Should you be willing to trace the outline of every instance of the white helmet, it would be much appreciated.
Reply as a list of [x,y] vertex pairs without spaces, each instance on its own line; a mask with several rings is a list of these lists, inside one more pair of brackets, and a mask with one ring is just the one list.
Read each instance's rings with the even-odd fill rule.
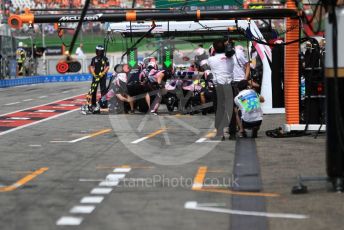
[[157,70],[158,68],[157,64],[154,62],[149,62],[147,66],[147,69],[153,69]]

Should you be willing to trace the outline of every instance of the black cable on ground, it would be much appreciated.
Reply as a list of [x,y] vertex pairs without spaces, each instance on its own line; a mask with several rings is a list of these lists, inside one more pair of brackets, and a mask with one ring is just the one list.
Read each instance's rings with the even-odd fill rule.
[[283,129],[280,127],[275,129],[269,130],[268,130],[265,132],[266,136],[274,138],[282,138],[299,137],[311,135],[309,133],[305,133],[304,130],[298,131],[283,132]]

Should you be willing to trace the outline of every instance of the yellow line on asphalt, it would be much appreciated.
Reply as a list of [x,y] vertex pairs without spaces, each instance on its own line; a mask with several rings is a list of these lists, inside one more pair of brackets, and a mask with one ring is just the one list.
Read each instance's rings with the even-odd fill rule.
[[208,133],[205,137],[206,138],[210,138],[215,137],[216,133],[216,130],[213,130],[209,132]]
[[279,197],[280,195],[276,193],[270,193],[252,192],[247,192],[233,191],[228,189],[224,189],[208,188],[204,188],[196,190],[199,191],[208,192],[221,193],[231,195],[249,196],[269,197]]
[[146,136],[147,138],[151,138],[155,136],[160,134],[161,133],[166,131],[166,129],[160,129]]
[[203,184],[207,171],[207,167],[205,166],[200,166],[198,170],[194,179],[193,183],[192,190],[201,190],[203,186]]
[[[98,131],[94,133],[92,133],[88,135],[84,136],[74,140],[68,141],[66,142],[70,143],[74,143],[85,140],[86,139],[94,137],[101,135],[105,133],[108,133],[112,131],[112,129],[104,129],[99,131]],[[63,140],[62,142],[64,142]]]
[[91,137],[95,137],[98,136],[102,134],[108,133],[112,131],[112,129],[103,129],[105,130],[101,130],[92,134],[88,135]]
[[253,192],[249,192],[233,191],[229,189],[222,189],[214,187],[209,188],[203,187],[203,185],[206,174],[208,171],[206,166],[203,166],[199,167],[194,179],[193,183],[192,190],[197,191],[210,192],[226,194],[231,195],[250,196],[270,197],[276,197],[280,196],[279,194],[275,193],[269,193]]
[[29,182],[30,181],[34,179],[34,178],[48,170],[49,168],[44,167],[37,170],[24,177],[11,185],[4,187],[0,187],[0,192],[8,192],[13,191]]
[[150,134],[146,135],[146,136],[136,140],[130,143],[135,144],[137,144],[148,139],[158,135],[167,130],[166,128],[161,128],[163,129],[160,129]]

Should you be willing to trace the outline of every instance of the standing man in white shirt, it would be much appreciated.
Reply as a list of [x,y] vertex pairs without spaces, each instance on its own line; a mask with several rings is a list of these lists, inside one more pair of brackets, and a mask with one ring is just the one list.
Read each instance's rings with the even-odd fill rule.
[[77,47],[75,54],[77,55],[78,59],[84,59],[86,57],[82,49],[83,47],[83,43],[80,43],[79,47]]
[[[244,49],[241,45],[237,45],[236,47],[235,45],[235,54],[233,55],[234,63],[233,79],[232,83],[233,93],[233,97],[237,96],[239,92],[238,87],[238,83],[243,80],[248,80],[250,75],[250,64],[244,53]],[[237,107],[234,108],[234,113],[231,120],[231,127],[229,127],[230,133],[235,136],[236,130],[236,126],[238,123],[239,129],[239,137],[245,136],[244,135],[244,130],[241,124],[239,115]]]
[[224,129],[229,123],[231,119],[233,110],[233,94],[231,84],[232,79],[233,81],[233,75],[234,63],[233,56],[228,55],[226,48],[225,40],[218,40],[213,42],[213,47],[216,55],[209,57],[208,62],[210,67],[213,75],[213,79],[216,89],[216,95],[217,99],[216,108],[215,127],[217,131],[215,136],[220,137],[224,140]]
[[234,75],[233,82],[239,83],[241,80],[248,80],[250,73],[250,64],[248,60],[245,55],[243,47],[241,45],[237,45],[236,47],[235,45],[235,53],[233,57],[234,61],[234,69],[233,71]]
[[82,60],[82,67],[81,71],[84,72],[86,72],[87,67],[86,66],[86,56],[82,48],[83,48],[83,43],[80,43],[79,47],[77,47],[75,54],[76,54],[78,59],[81,60]]

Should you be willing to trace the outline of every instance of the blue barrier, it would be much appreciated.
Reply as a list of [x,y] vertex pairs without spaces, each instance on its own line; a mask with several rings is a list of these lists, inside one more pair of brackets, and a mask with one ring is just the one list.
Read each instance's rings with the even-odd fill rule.
[[[65,83],[72,82],[76,82],[91,81],[93,77],[89,74],[74,74],[72,75],[56,75],[40,76],[24,77],[13,79],[0,80],[0,88],[5,88],[19,86],[23,85],[27,85],[43,83],[58,83],[67,82]],[[107,77],[109,78],[112,74],[110,72]]]

